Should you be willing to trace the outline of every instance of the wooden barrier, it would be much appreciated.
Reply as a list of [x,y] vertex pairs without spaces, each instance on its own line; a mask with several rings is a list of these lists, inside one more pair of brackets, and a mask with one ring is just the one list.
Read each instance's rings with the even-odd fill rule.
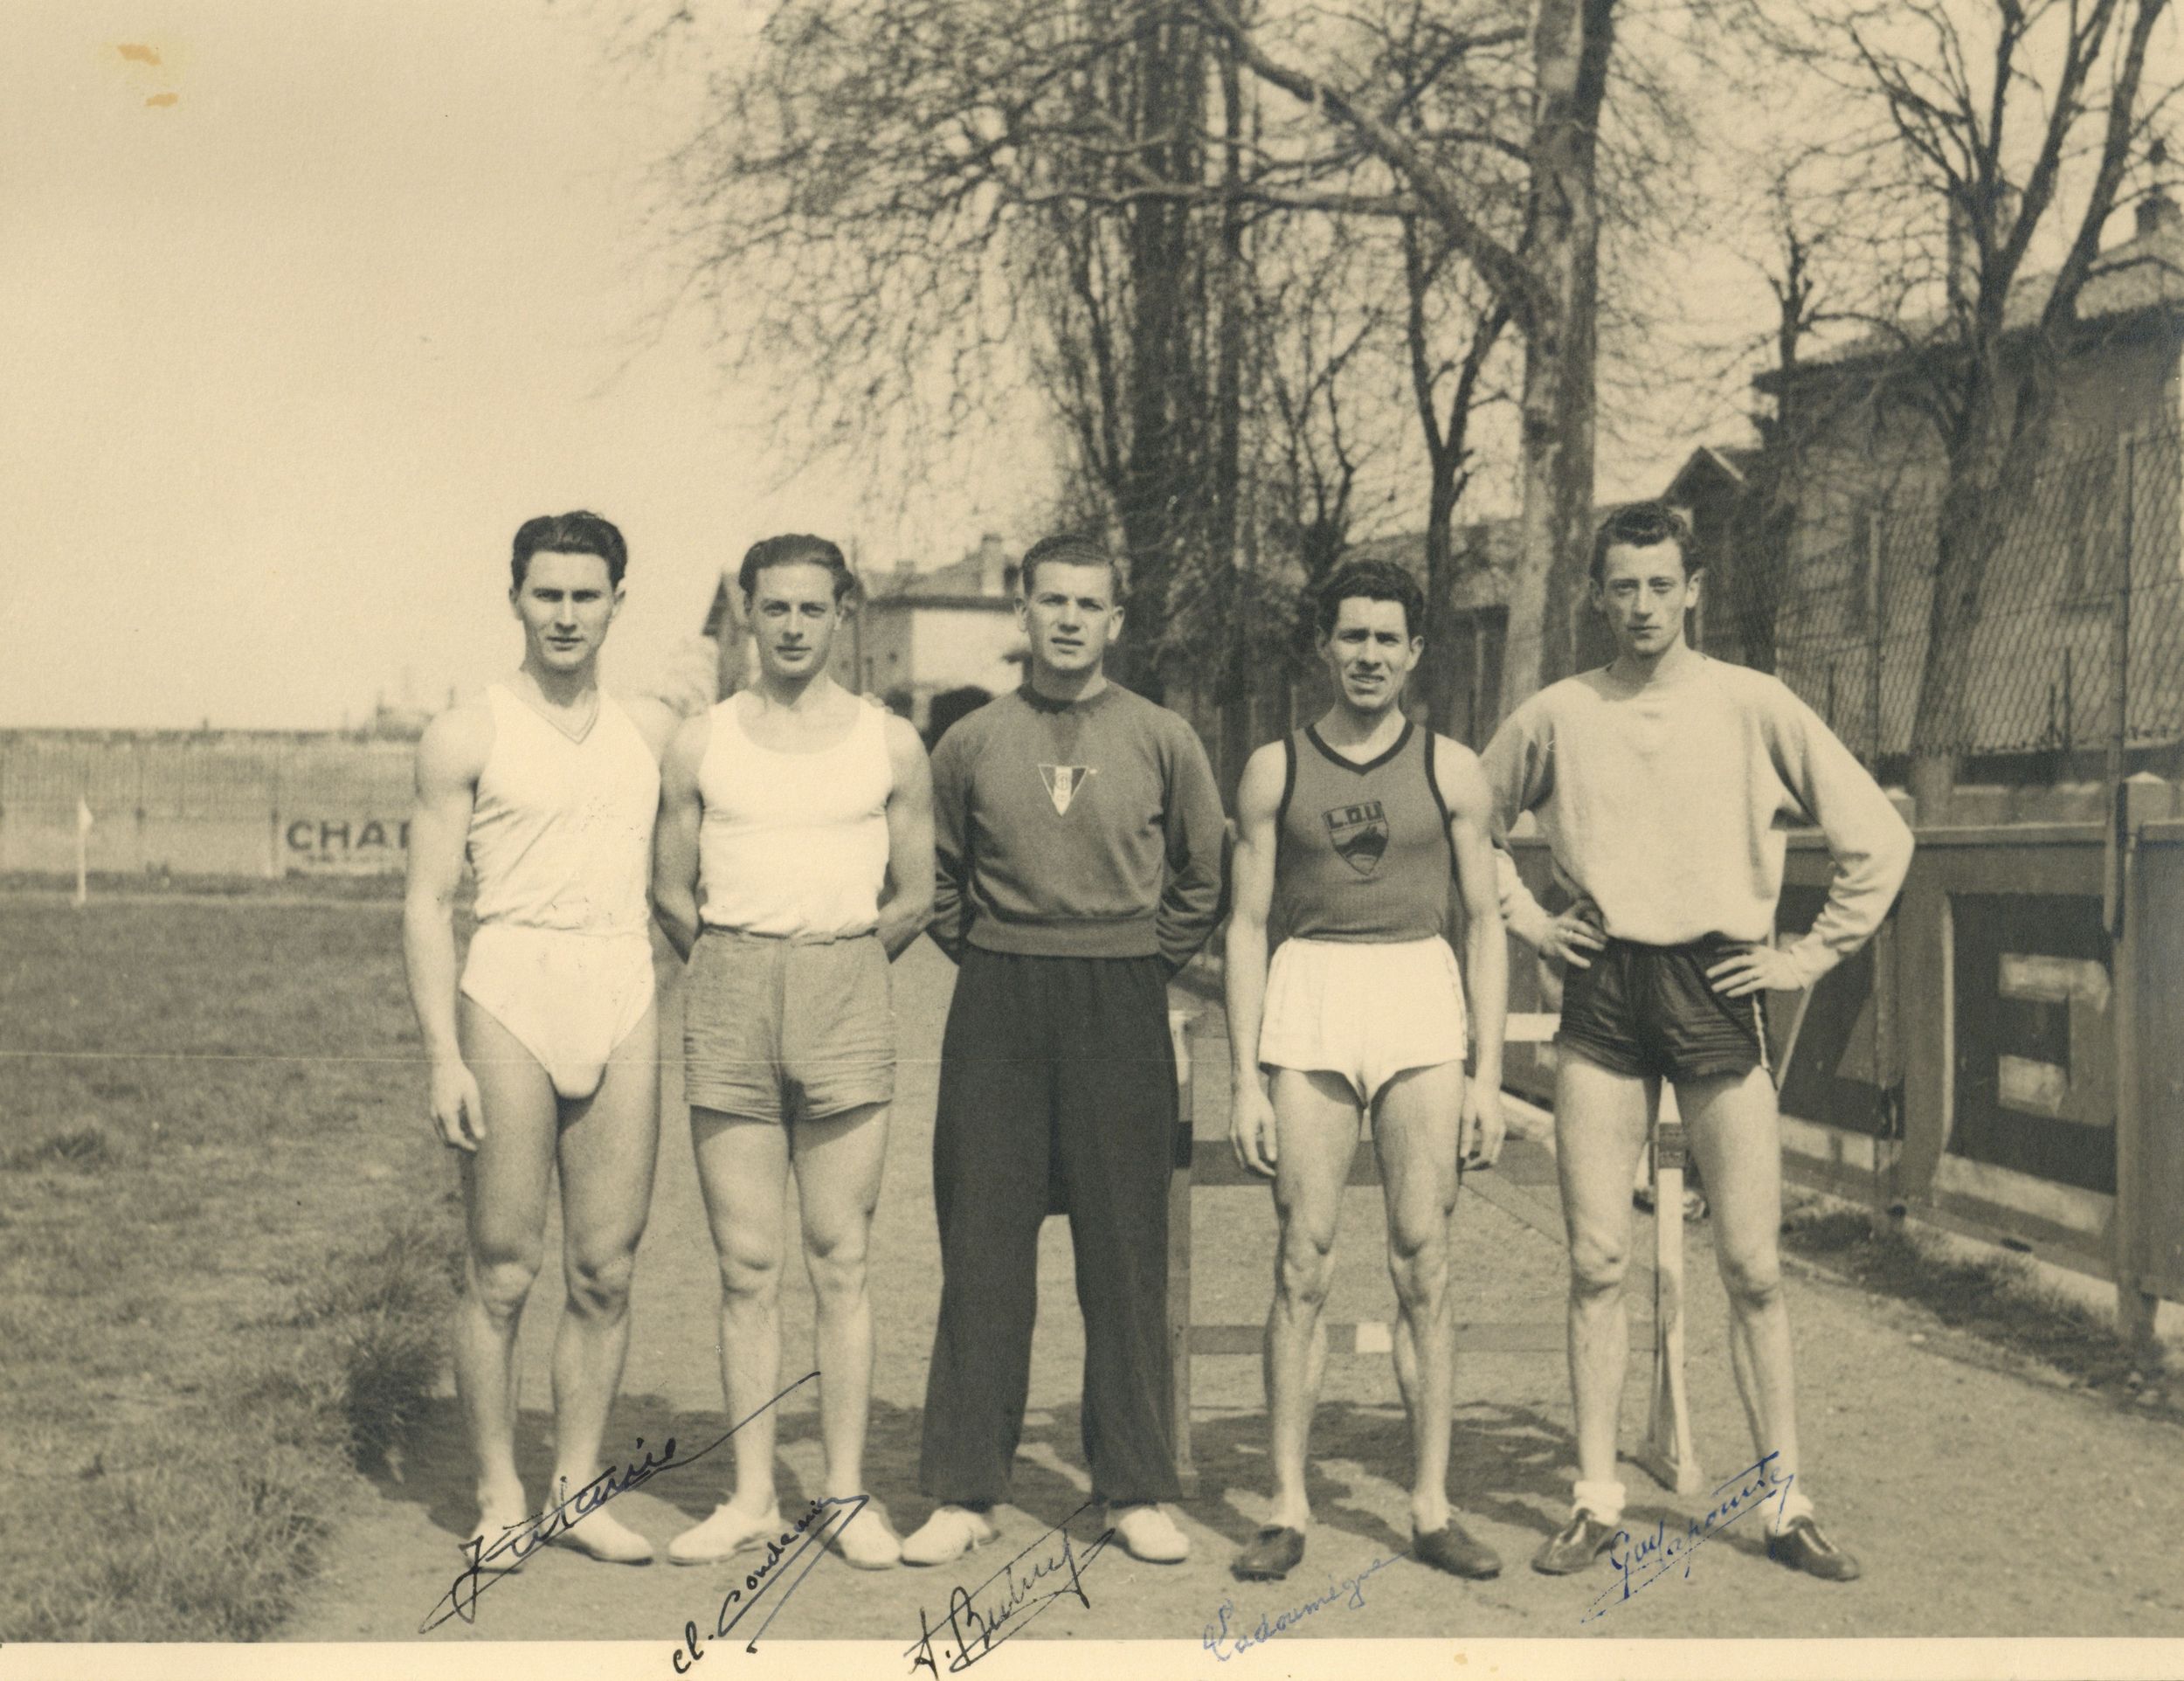
[[[2184,1041],[2172,1013],[2184,997],[2184,828],[2173,785],[2143,775],[2120,784],[2111,822],[1924,828],[1902,896],[1872,944],[1819,982],[1782,1096],[1785,1171],[1797,1181],[2114,1282],[2120,1325],[2143,1335],[2160,1299],[2184,1300]],[[1790,836],[1780,927],[1800,934],[1822,903],[1833,866],[1821,835],[1802,831]],[[1511,1009],[1528,1007],[1552,987],[1527,950],[1513,957]],[[1520,1094],[1543,1099],[1552,1087],[1552,1068],[1512,1052],[1507,1081]],[[1511,847],[1533,891],[1545,893],[1551,875],[1544,841],[1519,837]],[[1770,1025],[1780,1056],[1784,1019]]]
[[[1198,1486],[1191,1440],[1192,1364],[1197,1357],[1260,1355],[1263,1335],[1262,1324],[1196,1324],[1192,1313],[1192,1200],[1194,1189],[1268,1187],[1268,1181],[1241,1166],[1227,1137],[1196,1138],[1192,1048],[1196,1012],[1170,1010],[1178,1079],[1178,1120],[1169,1192],[1169,1270],[1167,1327],[1171,1360],[1171,1426],[1178,1477],[1187,1495]],[[1511,1135],[1494,1168],[1464,1173],[1460,1185],[1559,1244],[1565,1237],[1553,1154],[1543,1142]],[[1562,1354],[1566,1347],[1566,1320],[1559,1311],[1548,1319],[1458,1322],[1454,1327],[1457,1348],[1465,1352]],[[1323,1324],[1330,1355],[1388,1354],[1393,1347],[1393,1325],[1386,1322]],[[1641,1345],[1651,1341],[1651,1264],[1645,1246],[1636,1246],[1631,1267],[1643,1283],[1631,1296],[1632,1329]],[[1557,1015],[1528,1011],[1508,1018],[1505,1042],[1537,1046],[1552,1038]],[[1367,1146],[1353,1156],[1347,1186],[1379,1186],[1378,1156]],[[1662,1120],[1675,1119],[1673,1094],[1663,1089]],[[1370,1146],[1370,1122],[1361,1124],[1359,1143]]]

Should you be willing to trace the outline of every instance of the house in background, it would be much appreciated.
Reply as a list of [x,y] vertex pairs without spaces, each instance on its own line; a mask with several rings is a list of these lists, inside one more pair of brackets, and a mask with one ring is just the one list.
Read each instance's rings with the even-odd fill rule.
[[[943,696],[942,727],[971,690],[985,698],[1019,686],[1026,655],[1014,611],[1018,568],[999,536],[990,533],[959,560],[930,571],[905,566],[860,574],[860,599],[835,641],[828,668],[836,680],[854,690],[882,697],[930,734],[936,699]],[[718,647],[718,694],[725,695],[742,687],[755,659],[734,578],[722,576],[703,630]]]
[[[2053,363],[2056,412],[2043,460],[2014,486],[1998,548],[1987,566],[1959,718],[1966,739],[1950,743],[1981,782],[2035,783],[2080,774],[2112,737],[2121,709],[2134,763],[2172,765],[2184,740],[2184,211],[2158,192],[2140,201],[2132,236],[2105,251],[2079,298],[2078,320]],[[1788,377],[1803,435],[1767,466],[1775,484],[1767,525],[1746,523],[1753,564],[1772,571],[1773,600],[1754,593],[1749,631],[1772,644],[1772,667],[1866,759],[1900,765],[1911,753],[1926,652],[1946,462],[1932,425],[1890,386],[1904,367],[1901,340],[1870,337],[1812,356]],[[2049,276],[2030,276],[2008,308],[2009,322],[2030,324],[2044,300]],[[1754,382],[1770,398],[1784,397],[1785,376],[1773,370]]]

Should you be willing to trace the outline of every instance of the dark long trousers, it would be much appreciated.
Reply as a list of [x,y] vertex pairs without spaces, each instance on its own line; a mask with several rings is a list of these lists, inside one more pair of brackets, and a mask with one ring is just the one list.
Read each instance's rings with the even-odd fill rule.
[[1021,957],[965,949],[944,1034],[935,1136],[935,1190],[944,1279],[925,1402],[920,1482],[925,1493],[947,1504],[978,1505],[1006,1499],[1023,1424],[1037,1297],[1036,1262],[1040,1228],[1050,1207],[1068,1215],[1087,1344],[1082,1408],[1082,1440],[1095,1495],[1116,1504],[1178,1498],[1169,1415],[1171,1362],[1166,1338],[1167,1193],[1176,1113],[1175,1065],[1166,1020],[1165,966],[1160,959]]

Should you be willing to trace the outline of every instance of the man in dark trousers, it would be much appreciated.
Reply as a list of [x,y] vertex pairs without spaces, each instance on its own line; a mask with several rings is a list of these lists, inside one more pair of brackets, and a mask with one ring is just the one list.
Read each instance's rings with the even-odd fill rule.
[[1052,1204],[1068,1214],[1087,1346],[1081,1417],[1093,1487],[1122,1546],[1145,1561],[1180,1562],[1189,1544],[1161,1503],[1178,1496],[1168,1411],[1166,1194],[1177,1110],[1165,985],[1208,937],[1220,914],[1224,819],[1206,751],[1185,720],[1109,681],[1102,662],[1123,619],[1120,567],[1096,539],[1061,535],[1038,543],[1024,557],[1018,612],[1029,644],[1027,682],[958,721],[933,755],[937,882],[932,937],[961,965],[943,1040],[935,1140],[935,1185],[944,1279],[925,1405],[920,1485],[940,1505],[902,1545],[905,1563],[940,1565],[998,1538],[990,1508],[1006,1497],[1026,1400],[1040,1228]]

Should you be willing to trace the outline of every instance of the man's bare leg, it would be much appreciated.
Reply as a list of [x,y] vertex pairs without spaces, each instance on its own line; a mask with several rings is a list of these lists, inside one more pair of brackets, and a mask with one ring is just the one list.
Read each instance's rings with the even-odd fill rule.
[[[798,1122],[790,1138],[798,1193],[805,1263],[814,1292],[816,1356],[820,1376],[821,1432],[825,1452],[825,1495],[848,1501],[864,1493],[863,1457],[869,1417],[874,1347],[868,1264],[871,1228],[883,1176],[888,1116],[887,1105],[873,1103],[833,1117]],[[865,1567],[881,1568],[900,1561],[900,1542],[881,1512],[868,1506],[851,1519],[831,1524],[827,1533],[849,1561]]]
[[533,1514],[515,1466],[513,1439],[519,1391],[515,1355],[520,1314],[542,1262],[546,1198],[558,1123],[559,1102],[546,1074],[529,1050],[466,994],[459,1000],[459,1030],[464,1059],[479,1084],[485,1131],[476,1151],[459,1157],[466,1208],[467,1250],[462,1285],[453,1319],[452,1358],[457,1388],[478,1469],[479,1534],[488,1547]]
[[[659,1135],[657,1012],[650,1010],[615,1051],[596,1093],[569,1108],[559,1145],[567,1299],[553,1352],[556,1462],[549,1502],[570,1501],[602,1471],[600,1451],[609,1413],[619,1388],[629,1341],[629,1293],[636,1252],[649,1212]],[[650,1544],[604,1508],[592,1510],[561,1538],[594,1556],[613,1562],[646,1562],[653,1556]]]
[[1579,1484],[1614,1484],[1617,1478],[1619,1417],[1628,1358],[1628,1318],[1623,1287],[1629,1256],[1633,1213],[1629,1190],[1635,1162],[1644,1145],[1649,1098],[1644,1077],[1613,1072],[1565,1046],[1559,1048],[1555,1110],[1558,1168],[1570,1250],[1568,1348]]
[[1451,1521],[1447,1490],[1453,1406],[1453,1315],[1449,1281],[1449,1224],[1455,1204],[1463,1072],[1461,1063],[1451,1062],[1400,1072],[1385,1085],[1377,1097],[1373,1129],[1387,1212],[1388,1262],[1399,1310],[1393,1349],[1396,1373],[1412,1432],[1413,1469],[1411,1508],[1414,1532],[1433,1535]]
[[1359,1109],[1354,1089],[1341,1076],[1327,1071],[1274,1070],[1270,1096],[1276,1119],[1275,1205],[1278,1230],[1275,1288],[1264,1342],[1274,1494],[1268,1525],[1305,1532],[1311,1518],[1306,1487],[1308,1438],[1324,1358],[1324,1333],[1319,1320],[1332,1276],[1332,1255],[1343,1193],[1358,1140]]
[[1756,1460],[1773,1452],[1772,1470],[1777,1480],[1795,1477],[1800,1468],[1794,1391],[1794,1357],[1787,1311],[1780,1287],[1781,1171],[1776,1092],[1765,1069],[1754,1069],[1747,1076],[1688,1082],[1677,1086],[1677,1102],[1711,1193],[1717,1264],[1729,1297],[1731,1366],[1751,1429]]
[[805,1264],[814,1291],[817,1364],[820,1373],[821,1422],[826,1459],[826,1496],[847,1499],[863,1491],[862,1462],[869,1409],[874,1338],[867,1273],[870,1232],[884,1168],[888,1117],[886,1105],[866,1105],[835,1117],[797,1122],[790,1139],[798,1193]]
[[759,1543],[777,1530],[775,1402],[780,1392],[779,1294],[784,1259],[788,1138],[784,1124],[694,1106],[691,1111],[694,1152],[722,1283],[720,1323],[722,1375],[729,1419],[736,1428],[731,1443],[736,1475],[735,1491],[711,1517],[670,1544],[669,1557],[679,1562],[700,1562],[739,1550],[755,1537]]

